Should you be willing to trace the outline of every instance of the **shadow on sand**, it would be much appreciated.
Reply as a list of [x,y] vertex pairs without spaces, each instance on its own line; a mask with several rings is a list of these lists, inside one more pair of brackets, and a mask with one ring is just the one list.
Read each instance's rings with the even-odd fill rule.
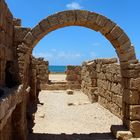
[[111,133],[100,133],[84,134],[43,134],[31,133],[33,134],[29,134],[29,136],[28,140],[115,140],[115,138],[113,137]]

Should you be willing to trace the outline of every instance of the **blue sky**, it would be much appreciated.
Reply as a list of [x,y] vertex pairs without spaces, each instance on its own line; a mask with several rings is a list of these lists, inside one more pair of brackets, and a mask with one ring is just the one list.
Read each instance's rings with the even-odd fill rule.
[[[14,16],[22,19],[22,26],[27,27],[34,27],[40,21],[51,14],[64,10],[71,9],[81,9],[93,11],[103,15],[109,18],[113,21],[117,23],[127,34],[135,47],[137,58],[140,59],[140,4],[140,0],[11,0],[6,0],[7,3]],[[86,60],[91,60],[97,58],[108,58],[117,56],[114,49],[108,40],[101,35],[101,34],[86,28],[82,27],[72,26],[73,27],[68,27],[57,30],[52,32],[43,38],[37,45],[33,51],[33,55],[37,57],[43,57],[49,61],[51,65],[63,65],[72,64],[76,65],[81,63]]]

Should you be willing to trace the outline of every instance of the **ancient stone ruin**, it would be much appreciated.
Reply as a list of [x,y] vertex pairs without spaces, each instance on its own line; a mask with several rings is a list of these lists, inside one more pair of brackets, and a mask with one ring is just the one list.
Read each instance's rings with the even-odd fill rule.
[[[94,12],[79,10],[72,10],[60,12],[50,16],[44,19],[40,22],[32,29],[28,27],[26,28],[21,26],[21,20],[14,18],[7,5],[4,0],[0,0],[0,140],[27,140],[28,130],[27,126],[28,126],[29,113],[28,108],[32,102],[37,103],[37,100],[39,92],[44,85],[49,83],[48,74],[49,74],[48,67],[48,62],[46,62],[42,59],[37,59],[32,57],[32,50],[41,39],[50,32],[66,26],[81,26],[89,28],[102,34],[112,45],[115,49],[119,59],[118,64],[116,59],[99,59],[88,62],[84,62],[81,67],[76,67],[68,66],[67,75],[67,85],[69,90],[74,84],[76,89],[80,87],[83,92],[90,98],[91,102],[98,102],[108,110],[122,119],[124,125],[127,129],[129,134],[133,135],[134,138],[140,138],[140,68],[140,64],[135,55],[135,49],[127,35],[124,32],[118,25],[106,17]],[[74,70],[78,68],[78,71]]]

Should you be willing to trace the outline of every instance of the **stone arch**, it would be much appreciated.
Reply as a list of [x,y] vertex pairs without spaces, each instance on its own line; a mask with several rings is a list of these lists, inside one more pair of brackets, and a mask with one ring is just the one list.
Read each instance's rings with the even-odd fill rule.
[[30,56],[35,45],[46,35],[50,32],[51,32],[59,28],[65,27],[68,26],[81,26],[89,28],[93,30],[101,33],[105,38],[109,40],[115,49],[119,59],[120,63],[121,71],[122,75],[123,97],[123,114],[124,114],[123,118],[123,122],[134,135],[135,137],[139,137],[140,135],[139,129],[140,127],[140,116],[140,112],[138,116],[137,114],[137,110],[140,109],[140,101],[134,99],[139,96],[139,94],[138,85],[136,84],[140,83],[140,64],[136,58],[135,51],[133,45],[132,45],[130,40],[124,31],[115,23],[109,19],[104,16],[101,15],[94,12],[87,11],[81,10],[68,10],[70,11],[65,11],[57,13],[53,15],[49,16],[41,21],[39,24],[32,29],[29,29],[27,33],[24,36],[22,40],[20,45],[18,45],[17,50],[18,59],[19,67],[19,74],[21,82],[25,84],[25,86],[26,86],[28,74],[28,70],[30,62]]
[[123,30],[116,24],[109,19],[104,16],[101,15],[94,12],[87,11],[81,10],[68,10],[70,11],[65,11],[57,13],[48,17],[44,19],[36,26],[29,32],[27,34],[24,38],[23,41],[28,47],[29,45],[29,50],[32,50],[39,41],[46,35],[50,32],[62,27],[69,26],[81,26],[89,28],[95,31],[97,31],[101,33],[105,38],[109,40],[116,50],[118,56],[121,63],[122,62],[126,61],[135,60],[136,58],[134,48],[132,45],[130,40]]

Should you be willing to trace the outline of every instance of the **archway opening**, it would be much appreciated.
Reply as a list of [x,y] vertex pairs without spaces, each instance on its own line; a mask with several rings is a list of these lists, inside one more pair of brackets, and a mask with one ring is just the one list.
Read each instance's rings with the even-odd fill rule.
[[[21,45],[25,45],[27,48],[27,54],[30,54],[32,49],[33,49],[38,42],[46,35],[50,32],[65,26],[72,26],[74,25],[87,27],[93,30],[98,31],[106,37],[111,43],[116,50],[116,52],[119,58],[121,68],[123,92],[123,104],[122,102],[123,108],[123,122],[127,127],[130,131],[130,125],[134,126],[135,123],[139,124],[135,120],[133,117],[133,121],[131,120],[132,114],[129,116],[128,114],[130,113],[131,105],[133,105],[130,100],[126,101],[127,94],[127,90],[129,94],[129,97],[131,96],[130,94],[132,91],[130,90],[131,86],[130,80],[133,78],[135,79],[138,74],[138,70],[134,69],[130,66],[134,65],[132,64],[136,65],[138,64],[138,60],[136,60],[135,51],[128,37],[121,28],[109,19],[103,16],[96,13],[82,10],[74,10],[70,11],[65,11],[57,13],[48,17],[40,22],[37,26],[27,33],[23,40],[23,44]],[[116,62],[117,61],[113,59],[111,60],[96,60],[95,63],[99,63],[102,62],[103,64]],[[22,73],[19,75],[22,75],[21,80],[26,81],[26,74],[25,70],[21,67],[20,72]],[[137,131],[135,127],[135,132],[133,132],[135,136],[137,135]],[[134,70],[135,71],[130,71],[130,67]],[[25,67],[29,64],[25,63]],[[105,87],[109,87],[106,84]],[[28,55],[26,55],[27,57],[28,59]],[[104,85],[104,83],[101,84]]]
[[[74,91],[75,89],[68,92],[64,91],[60,91],[59,87],[57,90],[51,91],[46,88],[47,92],[43,91],[39,96],[41,103],[46,104],[47,107],[54,106],[52,110],[55,112],[51,112],[48,108],[47,112],[36,112],[41,113],[38,119],[42,118],[42,123],[47,125],[48,123],[48,128],[41,129],[40,132],[45,133],[53,134],[62,133],[68,134],[72,133],[82,133],[86,135],[83,137],[88,137],[88,134],[97,133],[103,133],[97,137],[101,136],[105,136],[105,133],[108,133],[107,136],[109,139],[109,132],[107,132],[110,128],[111,125],[120,124],[121,120],[114,117],[117,121],[112,123],[111,117],[114,116],[105,111],[101,106],[98,108],[98,99],[95,100],[95,98],[90,102],[87,97],[93,96],[88,94],[86,90],[84,94],[79,91]],[[101,35],[96,33],[91,30],[81,27],[69,27],[53,32],[46,36],[43,41],[39,43],[37,47],[39,51],[34,49],[33,54],[39,57],[44,56],[47,61],[50,56],[54,59],[52,64],[57,65],[64,65],[65,67],[68,65],[78,65],[82,66],[81,62],[89,60],[89,63],[98,57],[106,58],[115,57],[114,55],[116,54],[113,48],[110,48],[111,44],[107,41]],[[95,124],[92,123],[96,117],[99,119],[109,122],[109,128],[106,132],[105,130],[107,127],[103,130],[94,131]],[[74,53],[83,55],[76,64],[74,60],[78,59],[79,55],[73,58],[72,57]],[[63,56],[58,62],[58,54],[63,50]],[[103,114],[95,114],[95,108],[97,108],[102,112],[103,110]],[[105,117],[106,118],[110,118],[110,122],[107,120],[100,118],[100,115]],[[81,36],[76,38],[77,35],[76,32],[82,33]],[[107,56],[107,54],[103,49],[110,50],[110,52]],[[33,128],[36,133],[37,129],[37,125]],[[81,115],[84,118],[79,119],[79,123],[77,122]],[[93,78],[88,75],[89,81]],[[52,116],[48,117],[48,121],[44,116]],[[64,35],[65,37],[65,42],[63,45]],[[89,118],[88,123],[86,120],[88,116]],[[98,123],[96,124],[103,124],[96,120]],[[86,112],[86,114],[82,114],[81,112]],[[93,125],[88,126],[90,122]],[[49,55],[48,59],[45,54]],[[95,56],[100,54],[101,52],[101,56]],[[97,127],[101,129],[101,125]],[[87,73],[92,71],[87,70]],[[39,124],[36,119],[36,124]],[[80,42],[79,45],[75,43]],[[67,62],[69,58],[71,61]],[[70,36],[74,36],[71,39]],[[68,95],[72,93],[74,95]],[[49,100],[43,100],[47,98]],[[78,113],[74,113],[74,109],[76,112]],[[77,137],[81,137],[79,134]],[[37,55],[37,51],[38,53],[40,55]],[[62,137],[61,135],[57,137]],[[54,46],[57,44],[57,47]],[[49,39],[51,40],[49,43]],[[64,62],[64,58],[66,59]],[[72,32],[69,34],[67,33]],[[80,109],[83,108],[83,110]],[[54,42],[56,43],[51,43]],[[76,46],[81,46],[79,47]],[[73,137],[75,136],[70,136]],[[62,50],[61,49],[62,46]]]
[[[90,29],[84,27],[74,26],[69,26],[71,27],[67,27],[60,29],[58,29],[53,32],[50,33],[42,39],[41,40],[33,50],[33,56],[38,57],[36,58],[43,57],[45,61],[49,61],[49,70],[51,74],[56,73],[60,74],[60,73],[64,74],[66,70],[68,65],[72,65],[76,66],[77,65],[81,65],[85,61],[89,61],[98,58],[111,58],[116,57],[117,59],[117,55],[114,48],[112,47],[111,43],[107,40],[100,34]],[[53,80],[55,80],[56,79],[52,76],[49,77]],[[65,80],[65,77],[61,79]],[[107,51],[102,51],[105,49]],[[63,34],[62,36],[60,35]]]

